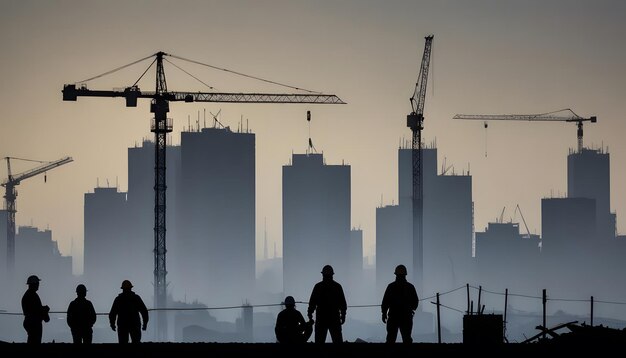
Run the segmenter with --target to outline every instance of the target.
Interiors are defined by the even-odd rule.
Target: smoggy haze
[[[374,255],[375,207],[397,201],[397,150],[400,138],[411,138],[405,121],[421,58],[425,35],[435,34],[425,114],[425,143],[436,141],[440,157],[458,173],[471,167],[476,231],[480,231],[506,207],[505,220],[519,203],[531,231],[540,233],[541,197],[566,193],[566,155],[576,144],[576,125],[561,123],[491,122],[486,132],[481,122],[452,120],[455,113],[540,113],[569,107],[582,116],[597,115],[598,123],[585,125],[585,146],[608,146],[611,158],[611,209],[617,212],[617,232],[626,232],[626,149],[623,101],[626,96],[624,83],[626,3],[618,1],[272,1],[106,1],[1,1],[0,19],[0,102],[1,106],[0,155],[46,160],[72,155],[74,162],[48,173],[46,183],[38,176],[19,185],[17,225],[49,226],[64,253],[82,254],[84,193],[108,184],[127,190],[127,148],[151,136],[148,101],[140,102],[137,108],[126,108],[122,99],[79,99],[77,103],[61,101],[62,84],[82,80],[160,51],[312,90],[336,94],[349,104],[337,106],[172,103],[169,116],[174,118],[173,144],[180,143],[180,131],[203,113],[222,111],[221,122],[236,129],[242,117],[256,135],[256,220],[257,258],[263,253],[263,221],[267,218],[268,241],[281,249],[281,169],[293,152],[303,153],[308,141],[307,109],[312,111],[311,137],[330,165],[346,162],[352,166],[352,225],[364,230],[364,255]],[[288,92],[292,90],[247,80],[179,61],[178,65],[222,92]],[[145,62],[88,84],[92,89],[110,89],[132,85],[149,64]],[[206,91],[206,87],[165,62],[169,90]],[[153,70],[138,85],[144,90],[154,90]],[[31,164],[13,164],[14,173],[29,169]],[[6,179],[6,163],[0,165],[0,178]]]

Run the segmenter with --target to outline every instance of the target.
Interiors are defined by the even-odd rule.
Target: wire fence
[[[542,296],[524,294],[509,292],[499,292],[487,289],[481,286],[476,286],[467,284],[441,293],[430,295],[424,298],[419,298],[419,303],[428,302],[438,296],[440,298],[466,288],[477,290],[482,293],[501,296],[517,297],[530,299],[543,300]],[[275,307],[284,306],[283,302],[279,303],[259,304],[247,304],[227,306],[199,307],[175,307],[149,308],[148,311],[201,311],[224,310],[251,308]],[[581,302],[597,304],[618,305],[626,305],[626,302],[607,300],[599,300],[592,297],[588,299],[568,298],[551,298],[546,295],[546,301],[563,302]],[[439,306],[464,315],[469,311],[458,308],[445,305],[440,302]],[[347,308],[366,308],[381,307],[381,304],[365,304],[361,305],[348,305]],[[4,315],[20,316],[24,313],[18,312],[9,312],[0,310],[0,316]],[[49,314],[66,314],[66,311],[50,311]],[[296,303],[308,305],[308,301],[296,301]],[[97,312],[96,315],[108,315],[108,312]],[[430,302],[436,305],[436,302]]]

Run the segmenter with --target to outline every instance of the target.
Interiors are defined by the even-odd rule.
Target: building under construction
[[[5,268],[7,267],[7,235],[8,213],[6,210],[0,210],[0,267]],[[7,270],[3,269],[4,270],[0,270],[0,280],[6,279]]]
[[[476,275],[474,281],[490,289],[501,291],[508,288],[511,292],[538,292],[542,287],[538,279],[526,279],[531,277],[539,277],[540,271],[539,267],[541,251],[539,234],[521,233],[519,223],[511,222],[489,222],[484,231],[475,233],[475,249]],[[521,277],[525,279],[511,279]]]
[[[437,148],[422,148],[423,181],[424,185],[424,255],[423,259],[424,275],[424,292],[442,292],[465,282],[471,265],[472,245],[472,195],[471,176],[467,173],[457,174],[445,167],[439,175],[437,169]],[[398,152],[399,174],[399,204],[394,206],[386,206],[377,209],[376,264],[378,293],[381,295],[391,277],[396,264],[405,264],[411,273],[413,261],[408,253],[412,252],[412,238],[411,212],[412,185],[411,148],[400,148]]]
[[[128,246],[134,254],[133,271],[142,278],[134,284],[138,291],[147,293],[153,291],[154,270],[154,173],[155,143],[145,139],[141,144],[128,148],[128,177],[127,212],[128,224],[127,228],[128,238]],[[178,193],[178,180],[180,176],[180,160],[181,146],[167,145],[166,150],[167,161],[166,176],[167,187],[166,196],[167,208],[176,208]],[[177,222],[174,210],[170,210],[166,218],[166,226],[168,234],[168,242],[167,249],[168,253],[167,268],[171,273],[176,265]],[[171,289],[177,287],[173,281]],[[152,297],[145,296],[150,301]]]
[[[96,187],[93,192],[84,194],[84,282],[89,288],[93,303],[97,310],[109,310],[111,303],[119,291],[120,285],[123,280],[128,279],[139,287],[135,291],[143,293],[142,280],[146,279],[136,261],[140,255],[134,249],[129,230],[130,223],[126,198],[127,193],[119,191],[118,187]],[[151,304],[152,300],[147,295],[145,304]]]
[[[322,154],[293,154],[291,164],[283,166],[282,200],[283,224],[283,286],[285,295],[291,295],[298,301],[308,301],[313,285],[322,279],[320,272],[324,265],[329,264],[334,268],[334,279],[347,287],[350,271],[349,266],[351,230],[351,169],[349,165],[326,165]]]
[[[616,218],[615,213],[612,213],[610,207],[610,160],[609,153],[603,149],[597,149],[583,148],[579,151],[575,151],[571,150],[567,158],[567,186],[568,197],[573,198],[589,198],[595,200],[596,222],[597,238],[601,240],[607,240],[614,239],[616,235]]]
[[[255,134],[247,131],[234,132],[227,128],[214,127],[181,133],[181,151],[180,176],[176,209],[177,229],[174,245],[179,259],[172,278],[175,283],[174,291],[184,293],[187,300],[195,300],[214,305],[230,305],[243,302],[254,294],[255,278]]]
[[[419,289],[421,293],[444,292],[467,282],[472,276],[473,267],[472,262],[472,182],[469,173],[456,174],[451,168],[444,168],[439,174],[437,170],[437,148],[422,148],[423,183],[424,187],[423,220],[423,286]],[[412,175],[411,148],[401,147],[398,151],[399,204],[376,208],[376,277],[377,297],[381,297],[387,284],[394,279],[393,273],[396,265],[403,264],[407,267],[409,273],[413,272],[412,239]],[[425,316],[415,320],[422,325],[415,327],[416,332],[431,332],[433,323]],[[422,305],[421,309],[432,310],[428,305]],[[408,280],[415,283],[415,278],[409,275]],[[450,325],[459,324],[451,320]]]

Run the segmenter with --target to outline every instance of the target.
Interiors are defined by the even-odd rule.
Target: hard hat
[[[81,284],[77,285],[76,289],[76,293],[86,293],[87,291],[86,286],[84,284]]]
[[[29,276],[26,283],[29,284],[35,284],[40,282],[38,281],[42,281],[35,275],[32,275],[30,276]]]
[[[287,306],[291,306],[295,305],[295,299],[291,296],[287,296],[284,301],[284,304]]]
[[[121,289],[129,289],[133,287],[132,283],[128,280],[125,280],[122,282]]]
[[[334,274],[334,270],[333,270],[332,266],[328,265],[325,265],[322,270],[321,273],[324,275],[332,275]]]
[[[402,265],[398,265],[395,269],[394,274],[399,275],[407,275],[407,270],[405,266],[401,264]]]

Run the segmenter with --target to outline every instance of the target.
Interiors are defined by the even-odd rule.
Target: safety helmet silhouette
[[[398,265],[395,269],[394,274],[399,275],[407,275],[407,270],[405,266],[401,264],[402,265]]]
[[[125,280],[122,282],[121,289],[129,289],[133,287],[132,283],[128,280]]]
[[[42,281],[35,275],[30,275],[32,276],[29,276],[26,283],[30,285],[31,284],[35,284],[40,282],[38,281]]]
[[[287,296],[284,301],[284,304],[287,306],[294,306],[295,304],[295,299],[291,296]]]
[[[324,275],[332,275],[334,274],[334,270],[333,270],[332,266],[328,265],[325,265],[322,270],[321,273]]]
[[[85,285],[84,284],[80,284],[78,285],[77,285],[76,289],[76,293],[82,293],[86,294],[87,290]]]

